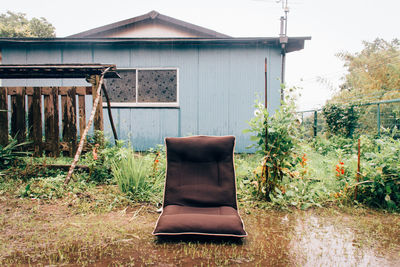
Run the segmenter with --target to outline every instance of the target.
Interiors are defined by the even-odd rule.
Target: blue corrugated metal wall
[[[235,135],[237,139],[236,152],[252,152],[245,148],[251,143],[248,134],[243,134],[242,130],[248,127],[246,122],[253,116],[253,105],[257,93],[263,100],[264,88],[264,58],[268,57],[268,65],[269,111],[279,108],[280,94],[280,75],[281,65],[279,49],[270,47],[200,46],[181,46],[166,45],[148,47],[144,45],[132,47],[130,46],[99,46],[66,47],[59,48],[49,47],[33,47],[25,48],[21,47],[3,48],[3,64],[64,63],[107,63],[116,64],[118,68],[163,67],[179,68],[179,108],[113,108],[113,115],[120,139],[130,140],[137,150],[145,150],[158,144],[162,144],[165,137],[170,136],[206,135]],[[88,85],[82,80],[66,80],[50,80],[32,81],[3,80],[3,86],[62,85]],[[111,136],[111,132],[107,112],[104,112],[105,129],[106,135]],[[86,112],[90,112],[91,106],[89,105]]]

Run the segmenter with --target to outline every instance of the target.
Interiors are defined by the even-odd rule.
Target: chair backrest
[[[166,180],[163,206],[176,205],[205,207],[230,206],[237,209],[235,176],[233,159],[235,142],[235,136],[229,136],[216,137],[212,136],[192,136],[194,137],[172,138],[166,138],[167,163]]]

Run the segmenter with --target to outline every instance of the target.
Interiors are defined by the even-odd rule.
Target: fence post
[[[377,107],[377,122],[378,132],[378,136],[380,136],[380,127],[381,123],[380,112],[380,105],[378,102]]]
[[[317,129],[318,123],[317,119],[318,121],[317,114],[317,110],[315,110],[314,113],[314,124],[313,128],[314,132],[314,137],[318,136],[317,135]]]

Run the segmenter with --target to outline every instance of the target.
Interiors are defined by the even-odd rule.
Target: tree
[[[33,18],[30,20],[26,18],[26,14],[22,13],[16,13],[8,11],[4,14],[0,14],[0,37],[14,37],[18,38],[23,37],[37,37],[42,38],[51,37],[55,37],[55,27],[43,17],[37,18]]]
[[[339,93],[333,98],[334,102],[350,102],[359,101],[366,102],[389,99],[400,98],[400,43],[398,39],[395,39],[390,42],[378,38],[371,42],[363,42],[364,48],[359,52],[354,53],[344,52],[336,55],[344,61],[344,66],[348,69],[348,73],[344,78],[344,82]]]
[[[380,105],[379,110],[377,105],[365,105],[359,106],[360,110],[359,116],[354,117],[353,112],[347,113],[343,111],[350,109],[355,105],[400,98],[400,43],[397,38],[389,42],[378,38],[371,42],[363,42],[364,48],[359,52],[353,53],[343,52],[336,55],[343,60],[348,72],[345,76],[339,92],[332,98],[324,108],[324,114],[327,120],[328,128],[333,133],[338,134],[338,131],[331,127],[340,128],[347,136],[351,136],[354,129],[356,135],[362,133],[377,133],[378,121],[381,128],[395,129],[399,123],[400,105],[395,103]],[[382,124],[380,121],[382,116]]]

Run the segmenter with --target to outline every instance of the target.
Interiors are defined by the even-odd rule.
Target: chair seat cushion
[[[236,209],[228,206],[212,207],[198,207],[174,205],[169,205],[164,207],[163,211],[159,218],[153,233],[155,235],[182,235],[186,234],[195,235],[230,236],[237,237],[243,237],[247,235],[243,227],[243,223]]]

